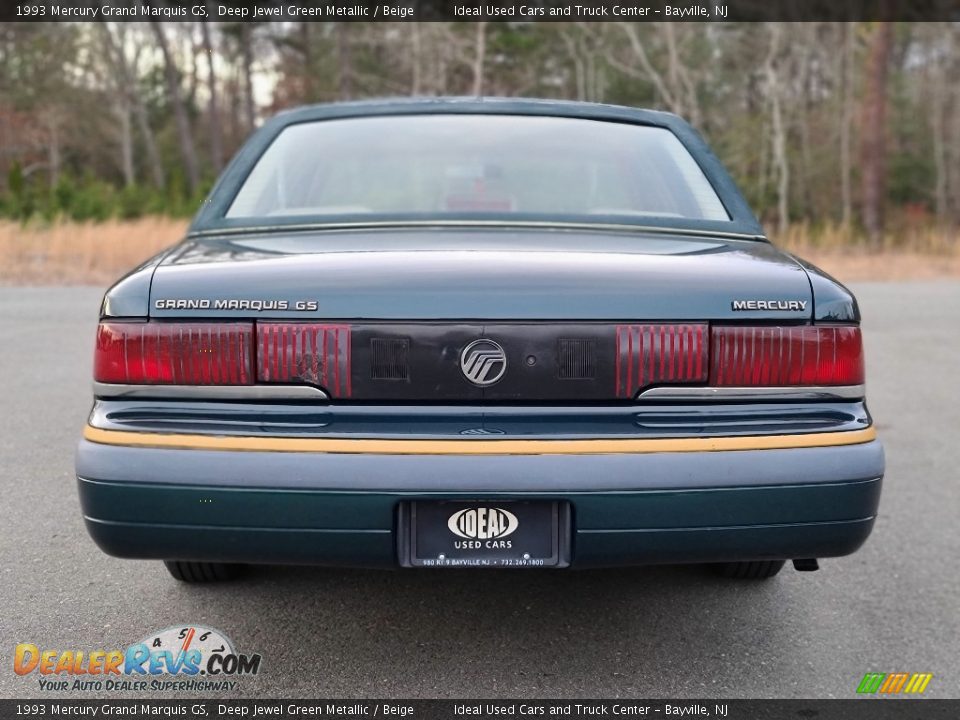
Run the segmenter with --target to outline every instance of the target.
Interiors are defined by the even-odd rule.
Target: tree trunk
[[[626,36],[635,58],[640,63],[641,72],[630,65],[619,62],[613,53],[608,51],[607,58],[611,64],[632,77],[645,79],[652,83],[660,103],[672,112],[680,112],[680,101],[674,97],[673,90],[651,61],[642,41],[636,24],[630,23],[617,23],[613,25],[620,29]],[[659,23],[652,23],[651,26],[659,29]]]
[[[149,23],[161,52],[164,62],[168,99],[172,106],[182,158],[190,192],[194,194],[198,191],[200,182],[198,166],[189,119],[179,88],[179,75],[172,56],[160,22],[152,19]]]
[[[952,114],[953,127],[950,151],[951,161],[948,165],[949,181],[949,195],[952,199],[952,217],[955,224],[960,225],[960,87],[954,81],[952,96],[953,109]]]
[[[861,216],[863,225],[871,243],[875,246],[880,244],[883,234],[886,187],[887,151],[886,145],[887,123],[887,100],[889,65],[892,42],[892,25],[888,22],[877,22],[872,34],[865,69],[865,89],[860,120]]]
[[[129,105],[125,102],[117,105],[116,110],[120,125],[121,162],[125,185],[129,187],[134,185],[136,180],[132,131],[131,112]]]
[[[581,33],[580,25],[573,25],[569,30],[565,29],[560,29],[560,37],[564,41],[570,61],[573,64],[575,87],[576,85],[575,96],[578,101],[582,101],[587,100],[587,88],[586,69],[585,64],[581,55],[581,46],[579,40],[573,33]]]
[[[200,23],[201,27],[203,48],[207,58],[207,81],[209,98],[208,107],[208,115],[210,138],[211,162],[214,172],[219,173],[223,166],[223,131],[221,123],[217,82],[215,73],[213,49],[207,21]]]
[[[948,211],[947,180],[947,156],[946,97],[948,90],[947,85],[944,81],[942,69],[939,62],[933,72],[933,81],[931,91],[930,124],[935,175],[934,190],[936,217],[939,224],[946,225]]]
[[[786,129],[784,124],[782,104],[782,84],[777,67],[777,56],[780,50],[780,41],[783,27],[778,23],[770,23],[770,46],[764,67],[771,114],[771,142],[774,166],[777,174],[777,206],[778,228],[781,233],[785,232],[789,223],[789,194],[790,172],[786,147]]]
[[[164,166],[160,157],[155,135],[149,121],[149,117],[146,108],[139,98],[134,104],[134,117],[140,134],[143,139],[147,156],[151,169],[153,184],[159,189],[164,188],[166,183],[166,175]]]
[[[855,43],[857,23],[851,22],[844,25],[842,61],[842,90],[840,132],[841,217],[844,226],[849,226],[852,220],[852,173],[851,144],[855,75]]]
[[[415,21],[412,26],[411,65],[411,96],[418,96],[422,94],[421,63],[422,50],[421,29],[421,24]]]
[[[476,23],[475,52],[473,66],[473,82],[472,93],[475,97],[483,95],[485,80],[485,64],[487,32],[487,21]]]
[[[252,82],[253,64],[253,47],[252,28],[250,24],[242,23],[240,37],[243,68],[244,100],[244,113],[247,130],[252,131],[256,125],[256,108]]]
[[[340,100],[347,100],[351,99],[353,92],[352,50],[349,35],[349,23],[338,23],[335,30],[337,36],[338,74],[338,94]]]
[[[165,173],[157,145],[155,135],[149,121],[148,113],[139,92],[131,69],[126,57],[122,44],[117,42],[108,26],[104,23],[99,23],[108,61],[117,77],[120,91],[132,110],[134,119],[143,141],[154,185],[161,190],[165,185]]]
[[[302,48],[302,99],[306,102],[316,102],[317,98],[315,93],[314,74],[313,32],[313,23],[309,22],[301,22],[299,27],[300,33],[300,41]]]
[[[956,157],[956,147],[952,147],[951,134],[956,134],[955,140],[960,140],[960,124],[956,116],[960,110],[960,95],[951,69],[955,61],[954,29],[948,25],[945,29],[938,24],[929,24],[930,34],[927,39],[928,44],[942,49],[942,53],[932,65],[927,92],[930,99],[930,118],[934,167],[936,172],[934,185],[937,220],[942,227],[947,227],[953,215],[951,205],[957,202],[956,196],[951,203],[951,194],[955,196],[960,188],[956,187],[956,171],[960,171],[960,157]],[[951,128],[951,118],[955,124]]]
[[[50,110],[46,118],[46,123],[49,137],[48,148],[48,172],[49,186],[51,190],[55,189],[59,182],[62,162],[61,151],[59,119],[58,114],[56,110]]]
[[[180,47],[183,57],[190,57],[190,63],[189,73],[183,73],[185,80],[185,103],[187,107],[194,107],[196,104],[196,95],[199,84],[199,63],[197,57],[197,46],[194,40],[193,25],[191,22],[188,31],[178,38],[180,41]],[[202,26],[206,23],[200,23]]]
[[[436,60],[434,65],[435,69],[434,80],[434,89],[437,94],[444,95],[449,94],[449,69],[451,65],[450,54],[454,39],[450,27],[431,23],[430,27],[432,32]]]

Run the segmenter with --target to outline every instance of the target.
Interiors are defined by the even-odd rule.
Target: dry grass
[[[960,278],[960,233],[944,229],[908,226],[889,232],[877,247],[871,247],[850,228],[839,225],[829,225],[815,229],[804,223],[798,223],[789,227],[787,231],[773,238],[776,244],[815,264],[844,282],[867,280],[893,281],[898,280],[920,280],[942,278]]]
[[[63,223],[23,225],[0,221],[0,284],[107,284],[152,255],[177,241],[185,232],[186,222],[164,218],[147,218],[134,221],[113,221],[100,224]],[[843,281],[960,278],[960,239],[953,232],[916,229],[892,233],[878,249],[869,249],[851,231],[840,226],[813,229],[803,224],[797,224],[775,239],[777,244],[809,260]]]
[[[797,254],[843,282],[954,279],[960,278],[960,255],[942,256],[899,250],[869,254],[863,251],[845,252],[815,250],[807,252],[798,252]]]
[[[87,223],[21,224],[0,221],[0,284],[107,284],[161,250],[175,243],[182,237],[187,225],[184,221],[157,217],[131,221],[111,221],[99,224]]]

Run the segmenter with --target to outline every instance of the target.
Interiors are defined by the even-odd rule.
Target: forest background
[[[374,97],[453,95],[517,96],[572,99],[665,109],[683,115],[705,136],[735,178],[775,242],[808,256],[845,279],[960,276],[960,23],[448,23],[64,22],[0,24],[0,282],[102,282],[177,240],[220,170],[252,130],[274,112],[296,105]]]

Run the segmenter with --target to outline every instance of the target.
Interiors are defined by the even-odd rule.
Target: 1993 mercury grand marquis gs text
[[[695,562],[715,564],[731,577],[769,578],[791,559],[799,569],[814,569],[818,558],[852,553],[865,541],[874,523],[884,468],[883,452],[866,408],[859,310],[850,292],[818,269],[773,247],[726,172],[693,129],[674,115],[609,106],[537,101],[451,99],[346,104],[303,108],[277,116],[256,133],[229,165],[181,243],[145,263],[110,288],[103,301],[95,351],[95,402],[76,457],[79,492],[88,530],[101,549],[119,557],[164,559],[174,577],[188,582],[227,578],[242,563],[292,563],[390,567],[572,567]]]

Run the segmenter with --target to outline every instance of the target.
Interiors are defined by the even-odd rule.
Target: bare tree
[[[770,37],[768,51],[763,68],[770,111],[772,156],[777,182],[777,206],[778,228],[780,232],[785,232],[789,223],[789,206],[790,168],[787,153],[787,136],[783,114],[783,82],[778,71],[778,56],[780,52],[783,28],[780,23],[773,22],[768,24]]]
[[[841,108],[839,144],[840,166],[841,215],[843,224],[848,226],[852,220],[852,162],[851,143],[855,88],[855,57],[857,22],[844,23],[841,75]]]
[[[950,121],[951,109],[956,108],[957,93],[952,67],[954,63],[954,31],[949,25],[929,24],[922,28],[923,45],[927,48],[930,56],[926,74],[926,90],[920,100],[929,104],[930,110],[928,114],[934,171],[934,183],[933,192],[938,223],[946,224],[950,218],[951,208],[950,194],[954,179],[951,172],[951,160],[955,150],[952,146]]]
[[[132,112],[145,149],[153,183],[157,188],[165,187],[165,172],[160,156],[155,136],[145,104],[140,94],[134,74],[138,56],[134,55],[133,62],[128,61],[126,53],[125,30],[120,30],[124,27],[121,23],[115,32],[107,23],[98,23],[105,51],[104,56],[112,69],[112,75],[117,93],[121,95],[124,103],[128,105]],[[123,166],[126,168],[126,159]]]
[[[351,23],[339,23],[335,29],[337,46],[337,86],[339,100],[350,100],[353,95],[353,68],[352,45],[349,27]]]
[[[183,99],[181,95],[179,74],[160,22],[152,19],[149,23],[163,58],[168,100],[172,106],[177,130],[177,135],[190,192],[194,194],[198,191],[200,182],[199,169],[197,161],[190,122]]]
[[[948,177],[949,190],[948,195],[952,200],[952,212],[954,224],[960,225],[960,88],[958,82],[952,82],[952,89],[952,128],[950,132],[951,139],[949,148]],[[960,59],[957,55],[960,48],[960,30],[954,23],[947,29],[950,34],[950,46],[951,77],[955,78],[960,76]]]
[[[251,24],[245,22],[240,25],[240,43],[244,91],[244,110],[246,127],[248,131],[254,130],[256,123],[256,107],[253,86],[253,29]]]
[[[475,46],[474,59],[472,67],[473,71],[473,78],[472,93],[475,97],[483,95],[484,89],[487,34],[487,21],[476,23],[475,34]]]
[[[211,163],[215,172],[219,172],[223,165],[223,132],[221,123],[217,82],[214,58],[214,52],[208,22],[201,22],[201,28],[203,49],[207,59],[208,116],[210,137]]]
[[[59,108],[51,106],[44,111],[44,123],[46,127],[48,139],[47,148],[47,162],[49,186],[53,190],[59,183],[62,163],[61,142],[61,119]]]
[[[422,51],[421,22],[413,22],[412,27],[411,58],[410,57],[411,71],[411,96],[417,96],[422,94],[422,78],[421,73]]]
[[[575,86],[575,99],[583,101],[591,99],[589,90],[590,80],[590,55],[585,37],[587,30],[584,23],[576,22],[560,29],[560,36],[564,44],[573,67]]]
[[[299,39],[302,56],[302,70],[301,74],[303,98],[308,102],[312,102],[317,99],[316,95],[314,79],[315,68],[313,23],[309,22],[301,22],[300,27]]]
[[[611,47],[608,51],[606,58],[611,65],[628,76],[648,81],[652,84],[663,105],[670,111],[684,116],[695,126],[701,125],[701,112],[697,89],[698,84],[690,67],[683,57],[679,33],[698,32],[696,28],[677,28],[681,23],[650,23],[653,29],[658,35],[663,47],[658,47],[657,58],[665,59],[665,67],[661,68],[654,60],[642,38],[637,24],[624,22],[614,25],[627,39],[634,63],[622,61]]]
[[[871,242],[876,246],[882,238],[886,189],[887,149],[887,98],[890,57],[893,37],[892,26],[889,22],[878,22],[873,29],[869,44],[865,70],[865,88],[860,119],[861,214],[863,225]]]

